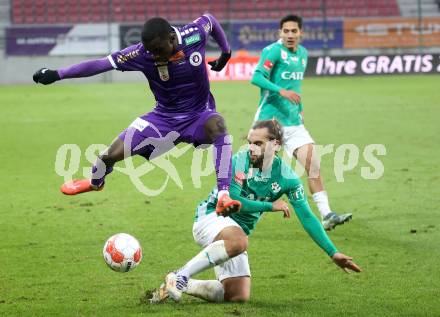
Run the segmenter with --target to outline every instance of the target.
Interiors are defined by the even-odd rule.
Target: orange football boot
[[[223,194],[220,198],[219,196],[216,207],[216,212],[218,215],[222,215],[227,216],[232,213],[235,213],[240,211],[242,205],[240,201],[231,199],[228,194]]]
[[[79,180],[75,180],[69,181],[63,184],[60,189],[63,194],[68,195],[75,195],[88,192],[91,191],[98,191],[102,190],[104,186],[103,185],[96,189],[91,185],[91,180],[89,179],[83,179]]]

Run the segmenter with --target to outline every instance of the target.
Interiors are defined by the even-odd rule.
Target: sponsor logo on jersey
[[[266,60],[263,65],[263,66],[266,70],[270,71],[271,69],[274,65],[270,60]]]
[[[299,58],[296,56],[292,56],[291,59],[293,62],[298,62]]]
[[[199,34],[195,34],[187,38],[185,38],[185,44],[188,45],[196,43],[200,41],[201,39]]]
[[[277,193],[281,190],[281,186],[276,182],[274,182],[271,184],[271,188],[272,190],[275,194]]]
[[[262,176],[258,175],[254,175],[256,176],[252,176],[253,181],[258,182],[268,182],[269,180],[269,178],[267,177]]]
[[[287,80],[303,80],[304,78],[304,72],[286,72],[288,71],[281,73],[281,78]]]
[[[195,66],[199,66],[202,62],[203,60],[201,54],[198,52],[194,52],[190,55],[189,60],[191,65]]]
[[[126,54],[118,54],[117,57],[117,63],[122,64],[128,61],[129,60],[134,58],[138,56],[140,52],[139,53],[139,49],[136,50],[131,52],[130,52]]]

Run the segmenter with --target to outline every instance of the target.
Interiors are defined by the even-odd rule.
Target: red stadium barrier
[[[235,80],[250,80],[253,72],[258,63],[259,57],[253,56],[243,56],[239,57],[235,57],[231,58],[225,68],[220,72],[211,71],[209,65],[207,65],[210,80],[214,81]],[[209,61],[213,59],[208,59]]]

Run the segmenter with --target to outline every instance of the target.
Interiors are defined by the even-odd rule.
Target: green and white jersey
[[[259,107],[255,116],[255,120],[267,120],[275,118],[284,126],[302,125],[302,119],[300,114],[303,108],[302,103],[295,104],[280,96],[278,92],[281,89],[291,90],[301,95],[301,84],[306,70],[308,55],[307,49],[298,44],[297,50],[293,52],[288,49],[282,44],[281,39],[263,49],[260,59],[253,76],[252,83],[261,88]],[[270,83],[263,83],[268,80]]]
[[[232,198],[237,199],[236,195],[245,200],[241,199],[242,205],[241,212],[230,215],[241,227],[245,233],[249,235],[264,212],[272,212],[272,203],[285,194],[287,195],[291,203],[295,205],[299,202],[307,202],[304,195],[304,190],[300,180],[294,173],[291,168],[284,163],[280,158],[276,156],[273,162],[271,171],[263,173],[259,170],[250,167],[250,159],[248,151],[242,151],[234,155],[232,159],[232,171],[233,175],[230,188],[230,194]],[[196,221],[200,218],[208,214],[215,212],[217,201],[217,189],[215,188],[209,195],[207,199],[199,204],[196,210]]]
[[[322,248],[331,257],[338,251],[325,232],[320,222],[311,210],[304,193],[304,189],[300,180],[290,167],[283,162],[279,157],[275,157],[270,171],[264,173],[251,167],[249,153],[248,151],[241,151],[234,155],[232,159],[232,171],[233,175],[230,186],[230,197],[239,200],[242,204],[240,212],[229,215],[244,231],[248,235],[252,232],[263,213],[272,211],[272,202],[278,200],[282,195],[286,194],[300,222],[305,230],[318,246]],[[205,201],[201,202],[196,209],[195,222],[207,215],[215,212],[217,200],[217,189],[214,189]]]

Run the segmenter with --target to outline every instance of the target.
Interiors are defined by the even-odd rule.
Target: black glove
[[[33,74],[33,79],[35,83],[40,83],[46,85],[54,83],[56,81],[60,80],[60,76],[56,70],[51,70],[46,68],[42,68]]]
[[[220,57],[213,61],[207,63],[210,65],[211,65],[211,70],[219,72],[224,68],[231,57],[231,51],[227,53],[222,52]]]

